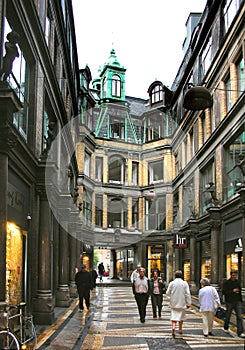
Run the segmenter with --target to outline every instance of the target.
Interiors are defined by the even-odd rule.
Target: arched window
[[[152,89],[151,94],[151,104],[153,104],[159,102],[163,100],[163,87],[161,85],[157,85]]]
[[[112,96],[117,97],[121,97],[121,80],[119,76],[117,75],[113,75],[112,78]]]

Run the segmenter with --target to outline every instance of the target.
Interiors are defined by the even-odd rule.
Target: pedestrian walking
[[[188,284],[187,282],[183,280],[183,276],[182,271],[175,271],[175,279],[169,283],[166,293],[166,295],[170,297],[171,318],[172,324],[172,336],[175,337],[176,325],[178,321],[179,329],[179,334],[183,334],[183,322],[186,317],[185,312],[186,308],[189,308],[191,304],[191,296]]]
[[[205,337],[208,337],[208,335],[213,335],[212,333],[214,314],[217,308],[221,306],[221,304],[219,296],[217,291],[214,287],[210,285],[210,282],[208,278],[203,278],[200,280],[201,288],[199,292],[200,312],[202,313],[203,327],[203,333]]]
[[[103,263],[102,261],[98,266],[98,269],[100,280],[101,283],[103,281],[103,277],[105,270]]]
[[[237,277],[238,277],[238,273],[235,269],[230,272],[230,278],[226,280],[223,284],[223,286],[222,291],[225,297],[226,309],[226,313],[224,325],[224,329],[227,333],[228,332],[231,314],[233,309],[234,310],[236,314],[237,328],[237,335],[242,338],[245,338],[243,323],[242,312],[242,301],[241,286],[239,281]]]
[[[159,275],[159,274],[158,270],[153,270],[153,276],[150,280],[150,285],[151,299],[153,315],[153,319],[157,319],[157,310],[159,318],[161,318],[162,305],[163,299],[163,293],[165,293],[166,292],[165,283]]]
[[[75,284],[76,282],[79,298],[79,306],[80,312],[82,312],[84,308],[83,303],[84,299],[87,308],[89,311],[90,303],[90,291],[92,288],[92,277],[90,272],[86,271],[86,267],[84,263],[81,266],[81,270],[75,274]]]
[[[145,269],[141,267],[139,273],[139,275],[133,283],[133,287],[135,298],[138,308],[141,323],[145,323],[146,311],[146,307],[148,303],[149,296],[150,290],[149,281],[147,277],[145,275]]]
[[[139,275],[140,267],[141,269],[141,264],[137,264],[136,268],[132,273],[130,277],[132,283],[134,282]]]

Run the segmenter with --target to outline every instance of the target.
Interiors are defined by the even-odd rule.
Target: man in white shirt
[[[132,273],[130,277],[132,283],[134,282],[139,275],[139,273],[141,266],[139,263],[136,267],[136,268]]]
[[[146,308],[148,301],[150,292],[149,289],[149,283],[148,279],[145,275],[145,269],[141,267],[139,271],[139,275],[135,280],[133,283],[134,284],[135,298],[138,308],[141,323],[145,323],[146,312]]]

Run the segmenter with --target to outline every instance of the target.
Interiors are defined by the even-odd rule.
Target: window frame
[[[117,97],[120,98],[121,96],[121,79],[119,75],[115,74],[113,74],[111,80],[111,89],[112,95],[113,97]]]

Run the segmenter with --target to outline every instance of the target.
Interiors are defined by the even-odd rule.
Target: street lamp
[[[183,105],[185,109],[190,110],[204,110],[211,107],[213,102],[212,97],[209,90],[205,87],[201,86],[192,86],[186,93],[184,97],[184,100]]]

